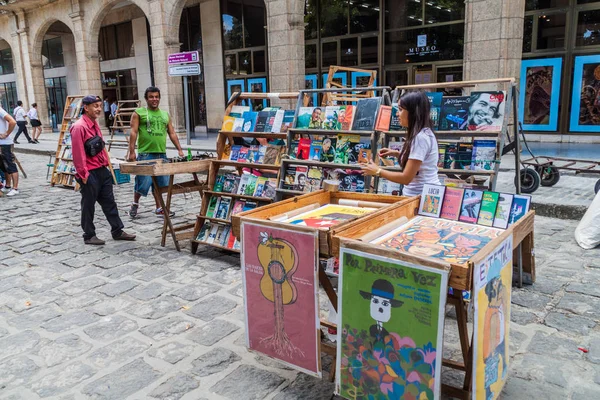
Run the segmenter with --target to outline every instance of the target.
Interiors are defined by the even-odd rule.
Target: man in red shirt
[[[111,233],[114,240],[135,240],[136,236],[123,231],[124,226],[119,216],[113,192],[113,182],[112,175],[107,167],[109,162],[108,153],[103,149],[93,156],[86,149],[85,143],[96,136],[103,138],[97,120],[103,111],[101,97],[89,95],[83,98],[82,102],[84,111],[82,116],[70,129],[72,145],[72,156],[76,171],[76,178],[81,187],[82,198],[81,203],[81,225],[84,232],[83,236],[85,244],[98,245],[105,245],[104,241],[96,237],[95,227],[93,222],[96,202],[100,204],[105,215],[111,227]]]

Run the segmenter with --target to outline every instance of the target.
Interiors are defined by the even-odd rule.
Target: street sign
[[[199,51],[188,51],[190,52],[185,52],[170,54],[168,57],[168,64],[171,65],[177,64],[198,63],[199,61]]]
[[[195,64],[179,65],[169,66],[169,76],[173,77],[174,76],[184,76],[201,75],[200,64],[197,63]]]

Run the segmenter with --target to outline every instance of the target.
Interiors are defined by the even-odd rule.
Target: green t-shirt
[[[159,109],[153,111],[146,108],[139,108],[135,111],[139,117],[138,140],[138,153],[166,153],[167,128],[169,121],[169,116],[167,112]]]

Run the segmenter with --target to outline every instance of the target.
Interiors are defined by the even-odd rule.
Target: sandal
[[[132,203],[129,212],[129,216],[133,218],[134,218],[137,216],[139,205],[138,203]]]

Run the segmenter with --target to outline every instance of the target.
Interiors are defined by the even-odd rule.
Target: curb
[[[41,150],[26,148],[17,147],[15,146],[12,150],[16,153],[28,154],[37,155],[44,155],[48,156],[57,154],[56,153],[56,151],[48,150]]]
[[[535,211],[536,215],[541,216],[562,219],[575,220],[580,221],[588,208],[584,206],[554,204],[540,203],[532,202],[532,207]]]

